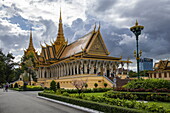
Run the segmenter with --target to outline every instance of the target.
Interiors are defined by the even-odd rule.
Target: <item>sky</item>
[[[139,37],[139,49],[142,50],[142,58],[153,58],[155,63],[156,61],[168,59],[170,58],[170,2],[169,0],[0,0],[0,46],[4,53],[13,53],[16,62],[20,61],[20,60],[24,53],[24,49],[28,49],[30,27],[33,29],[33,40],[34,46],[39,53],[41,50],[40,42],[45,45],[44,42],[48,44],[56,40],[58,29],[60,7],[61,7],[63,27],[65,37],[68,41],[70,43],[76,40],[94,29],[95,22],[98,27],[100,21],[101,29],[101,33],[104,40],[110,53],[110,56],[117,57],[122,56],[125,61],[128,57],[133,62],[130,66],[134,71],[136,64],[134,54],[133,54],[136,49],[136,39],[134,35],[130,30],[130,27],[134,26],[137,19],[139,24],[144,26],[144,29]]]

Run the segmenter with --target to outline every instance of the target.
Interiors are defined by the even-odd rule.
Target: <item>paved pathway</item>
[[[72,108],[62,105],[48,101],[41,99],[40,99],[36,97],[38,92],[21,92],[13,91],[9,90],[8,92],[3,92],[2,88],[1,90],[0,88],[0,113],[84,113],[86,112],[82,111]]]

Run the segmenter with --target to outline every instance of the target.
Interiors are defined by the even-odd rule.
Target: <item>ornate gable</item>
[[[102,55],[106,56],[110,54],[109,53],[104,42],[100,33],[100,31],[97,31],[96,35],[93,36],[92,39],[89,44],[87,48],[87,51],[85,51],[89,54],[93,54]]]

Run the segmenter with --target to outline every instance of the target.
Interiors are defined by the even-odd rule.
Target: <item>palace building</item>
[[[161,79],[170,80],[170,61],[166,60],[160,60],[159,62],[155,63],[154,68],[154,70],[153,71],[149,71],[149,77],[152,78]]]
[[[122,60],[122,57],[119,58],[110,56],[101,34],[100,31],[100,25],[96,30],[96,25],[93,30],[77,40],[69,44],[68,43],[65,38],[63,28],[62,22],[61,11],[60,12],[58,34],[55,41],[49,45],[47,43],[46,46],[41,45],[41,53],[39,54],[37,53],[35,47],[34,49],[33,43],[32,30],[30,33],[30,40],[28,49],[23,53],[26,55],[33,54],[35,59],[36,67],[35,69],[37,77],[37,82],[34,82],[35,85],[40,85],[44,87],[50,87],[50,84],[52,80],[56,80],[55,81],[60,83],[60,87],[63,88],[75,88],[73,85],[73,81],[76,80],[86,81],[88,85],[88,88],[94,88],[94,83],[98,83],[98,87],[104,87],[104,83],[106,83],[109,85],[106,87],[112,87],[116,85],[114,80],[113,82],[114,77],[118,76],[121,78],[120,76],[126,76],[128,72],[126,73],[123,72],[125,64],[126,64],[126,70],[128,70],[129,65],[130,61],[129,60],[125,61]]]

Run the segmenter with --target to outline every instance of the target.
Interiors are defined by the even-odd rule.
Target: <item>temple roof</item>
[[[93,34],[93,32],[91,32],[89,33],[81,38],[80,38],[74,42],[66,46],[66,47],[63,53],[60,58],[64,58],[72,55],[83,51],[84,50],[86,46]]]

